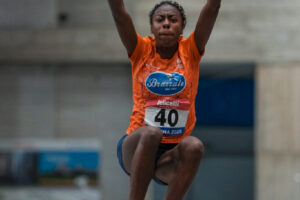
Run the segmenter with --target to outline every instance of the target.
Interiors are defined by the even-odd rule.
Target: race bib
[[[183,99],[175,99],[170,97],[166,97],[160,99],[148,101],[146,104],[145,119],[145,123],[148,125],[157,127],[162,130],[164,136],[176,136],[183,135],[184,133],[190,106],[189,100]]]

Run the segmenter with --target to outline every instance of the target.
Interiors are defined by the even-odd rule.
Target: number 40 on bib
[[[145,117],[145,122],[147,125],[156,126],[162,130],[164,136],[176,136],[183,135],[184,133],[188,115],[189,111],[190,104],[188,100],[176,99],[171,98],[167,97],[161,99],[148,101],[146,104]]]

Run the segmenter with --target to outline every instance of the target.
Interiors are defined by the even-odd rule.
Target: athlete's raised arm
[[[115,22],[121,39],[126,49],[129,56],[132,54],[137,44],[137,37],[135,29],[131,18],[127,11],[126,11],[123,0],[108,0],[112,13]]]
[[[200,53],[203,52],[203,51],[212,31],[214,25],[221,5],[221,0],[207,0],[206,4],[204,6],[201,11],[195,30],[194,36],[196,44]]]

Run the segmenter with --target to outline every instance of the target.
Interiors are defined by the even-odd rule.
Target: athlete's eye
[[[163,19],[162,17],[157,17],[156,16],[155,21],[160,23],[161,21],[162,23]]]
[[[178,21],[177,18],[171,18],[171,22],[174,23],[176,23]]]

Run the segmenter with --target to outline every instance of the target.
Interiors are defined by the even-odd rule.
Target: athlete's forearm
[[[200,13],[197,24],[195,30],[195,41],[198,48],[199,52],[203,52],[203,51],[210,36],[215,23],[216,19],[218,15],[219,9],[221,5],[221,0],[207,0],[206,4],[205,4]]]
[[[133,22],[128,12],[126,11],[123,0],[108,0],[112,13],[115,22],[121,39],[124,45],[127,50],[128,55],[131,55],[135,48],[137,43],[137,35],[134,26]]]
[[[114,18],[118,19],[119,17],[123,17],[122,16],[126,11],[123,0],[108,0],[112,13],[114,17]]]
[[[221,5],[221,0],[207,0],[207,3],[208,7],[209,7],[216,10],[217,11],[218,11]]]

